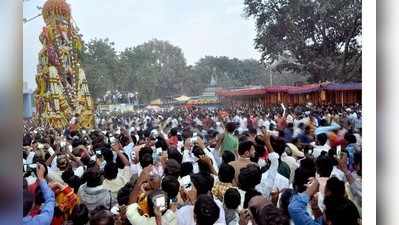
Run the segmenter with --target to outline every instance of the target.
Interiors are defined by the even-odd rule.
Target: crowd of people
[[[100,104],[138,104],[138,92],[121,92],[117,90],[112,90],[114,91],[107,91],[102,98],[97,98],[97,103]]]
[[[23,205],[23,224],[130,225],[251,225],[361,225],[362,187],[362,124],[361,105],[335,106],[319,106],[307,105],[291,107],[282,105],[272,107],[244,106],[227,109],[176,108],[172,110],[144,111],[114,115],[97,114],[96,129],[81,129],[73,124],[64,130],[38,126],[26,121],[23,141],[24,184]]]

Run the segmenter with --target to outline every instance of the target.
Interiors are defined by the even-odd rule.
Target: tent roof
[[[151,100],[150,105],[161,105],[161,100],[160,99],[156,99],[152,101]]]
[[[295,86],[279,85],[275,85],[277,86],[270,86],[265,88],[265,91],[269,93],[280,92],[285,92],[289,90],[291,88]]]
[[[293,87],[289,88],[288,93],[291,94],[305,94],[318,91],[321,89],[321,85],[319,84],[310,84],[301,86],[295,87]]]
[[[149,105],[145,107],[146,109],[151,110],[156,110],[154,111],[160,110],[160,107],[155,105]]]
[[[258,95],[265,94],[265,91],[263,87],[261,88],[246,88],[242,89],[226,90],[221,90],[216,92],[217,95],[224,96],[237,96],[254,95]]]
[[[180,102],[184,102],[190,100],[191,98],[187,96],[184,95],[176,98],[175,99]]]
[[[340,91],[347,90],[362,90],[362,83],[356,83],[352,82],[354,83],[331,83],[324,85],[323,89],[328,90],[336,90]]]
[[[195,105],[210,104],[216,104],[218,102],[217,99],[200,99],[196,100],[191,100],[186,103],[190,105]]]
[[[240,89],[224,90],[220,90],[215,93],[219,96],[227,97],[236,96],[244,96],[259,95],[263,95],[268,93],[272,93],[283,92],[290,94],[305,94],[314,92],[322,90],[361,90],[362,88],[361,83],[327,83],[321,84],[318,83],[314,84],[308,84],[300,86],[295,86],[279,85],[266,87],[256,88],[246,88]]]

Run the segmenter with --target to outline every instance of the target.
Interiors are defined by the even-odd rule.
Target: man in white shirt
[[[238,123],[240,122],[240,117],[237,115],[235,115],[232,120],[233,122]]]
[[[289,183],[291,184],[293,181],[295,173],[295,171],[299,166],[299,164],[294,156],[294,152],[298,155],[299,152],[301,158],[305,156],[304,155],[303,152],[299,151],[299,150],[295,145],[291,143],[287,143],[286,152],[284,152],[281,156],[281,160],[284,162],[289,166],[290,170],[290,176]]]
[[[191,204],[184,206],[177,210],[177,225],[196,225],[194,218],[194,204],[198,197],[202,194],[206,194],[211,196],[211,190],[214,184],[214,180],[212,176],[208,174],[209,175],[203,174],[195,174],[190,176],[191,183],[190,187],[184,188],[182,199]],[[216,225],[226,225],[225,216],[223,205],[220,201],[215,198],[214,199],[215,202],[220,209],[219,216],[215,224]]]
[[[265,130],[270,130],[270,120],[267,118],[266,118],[263,123],[263,126],[267,129]]]
[[[313,149],[313,157],[316,158],[320,156],[323,151],[324,153],[325,151],[327,154],[331,147],[328,145],[327,141],[328,139],[327,134],[323,133],[316,135],[316,144]]]
[[[61,155],[55,156],[55,154],[52,155],[51,158],[56,158],[56,168],[52,167],[49,167],[48,170],[48,177],[52,180],[56,181],[63,184],[64,183],[65,183],[62,177],[63,172],[68,169],[71,165],[66,155]],[[73,169],[74,175],[80,177],[83,175],[84,171],[84,170],[83,166],[77,166],[79,167]],[[49,161],[54,161],[52,160],[51,160]]]
[[[263,121],[262,117],[258,117],[260,118],[257,120],[257,127],[260,128],[260,127],[264,126],[264,119]]]
[[[132,175],[130,169],[128,160],[122,152],[121,150],[121,146],[118,144],[113,146],[113,149],[116,153],[118,158],[121,159],[122,163],[124,164],[124,168],[122,170],[118,170],[118,166],[114,163],[107,163],[104,168],[104,178],[103,185],[104,189],[110,190],[112,195],[112,197],[116,199],[118,191],[127,183],[129,182]]]
[[[347,180],[345,173],[340,169],[336,166],[333,166],[333,169],[332,169],[330,177],[335,177],[344,182],[348,181]]]
[[[191,149],[193,145],[190,138],[189,138],[187,139],[186,140],[186,144],[183,152],[183,156],[182,163],[187,162],[189,162],[193,163],[193,172],[195,173],[199,172],[198,163],[199,158],[198,158],[192,153]],[[212,166],[215,172],[219,171],[218,170],[217,162],[215,158],[210,149],[206,148],[204,143],[202,139],[198,137],[195,139],[197,139],[194,144],[200,148],[201,148],[204,153],[204,155],[210,158],[212,162]]]
[[[245,117],[242,118],[241,116],[240,120],[240,124],[238,129],[240,133],[247,131],[247,118]]]
[[[268,170],[263,173],[262,176],[260,184],[259,184],[254,188],[258,191],[264,196],[269,199],[272,191],[276,189],[281,190],[285,188],[289,188],[289,180],[277,172],[278,168],[278,162],[279,156],[277,153],[273,152],[269,154],[269,160],[271,161],[271,165]]]

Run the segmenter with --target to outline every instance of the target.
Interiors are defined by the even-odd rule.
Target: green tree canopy
[[[212,75],[217,81],[217,85],[224,88],[236,87],[240,87],[252,85],[270,85],[269,75],[266,70],[264,65],[253,59],[247,59],[241,60],[236,58],[207,56],[203,57],[194,65],[187,65],[183,52],[179,47],[173,45],[168,42],[155,39],[134,47],[125,49],[121,52],[117,53],[114,47],[114,43],[106,39],[96,39],[91,41],[86,45],[82,55],[82,61],[86,74],[90,90],[94,98],[102,97],[109,90],[117,90],[127,92],[138,92],[140,101],[144,103],[147,103],[154,99],[182,95],[194,96],[199,95],[209,86]],[[299,80],[291,73],[285,72],[284,76],[273,70],[273,84],[292,84],[291,80]]]
[[[155,39],[135,47],[127,49],[121,53],[121,66],[128,77],[125,81],[129,88],[137,90],[144,101],[149,101],[162,96],[169,96],[181,93],[187,75],[186,62],[182,50],[178,47],[172,45],[168,42]]]
[[[89,88],[92,96],[97,97],[104,95],[107,90],[112,90],[118,88],[118,77],[120,74],[116,73],[118,66],[118,57],[114,48],[114,43],[109,41],[108,39],[94,39],[88,43],[85,47],[81,57],[82,59],[83,68],[84,68],[88,82]]]
[[[275,67],[280,71],[285,70],[309,74],[309,81],[314,82],[326,80],[338,80],[342,81],[355,80],[361,80],[361,74],[361,0],[337,0],[333,1],[325,0],[244,0],[246,16],[255,18],[256,22],[257,35],[255,39],[255,48],[262,52],[262,59],[269,63],[275,62],[282,54],[289,55],[292,60],[280,60],[279,65]]]
[[[229,58],[225,56],[218,57],[210,56],[206,56],[198,61],[192,69],[196,79],[200,89],[205,88],[210,82],[212,74],[217,81],[219,86],[226,87],[238,87],[250,85],[265,85],[265,67],[257,61],[253,59],[240,60],[236,58]]]

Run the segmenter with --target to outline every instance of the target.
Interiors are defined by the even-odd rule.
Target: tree
[[[135,47],[127,49],[121,53],[120,59],[121,63],[121,69],[129,75],[126,81],[130,88],[137,89],[143,101],[147,102],[156,98],[174,95],[183,94],[182,92],[187,75],[187,69],[186,62],[182,50],[178,47],[172,45],[168,42],[155,39]]]
[[[231,87],[240,87],[250,85],[265,85],[265,68],[258,61],[251,59],[240,60],[236,58],[231,59],[225,56],[217,57],[210,56],[206,56],[198,61],[192,69],[194,74],[194,79],[196,79],[197,88],[202,90],[208,86],[210,82],[212,74],[218,82],[218,85],[226,88]]]
[[[337,80],[341,81],[356,80],[361,80],[361,74],[361,0],[338,0],[334,1],[322,0],[270,0],[266,1],[258,0],[244,0],[246,16],[255,18],[257,33],[255,40],[255,48],[262,53],[262,60],[268,63],[273,63],[278,60],[281,55],[288,55],[291,60],[281,60],[276,68],[280,71],[286,70],[295,72],[301,74],[309,74],[309,81],[314,82],[328,80]]]
[[[119,79],[123,76],[119,70],[120,66],[118,62],[118,57],[116,51],[114,47],[114,43],[109,41],[109,39],[94,39],[89,42],[85,47],[82,53],[82,64],[85,69],[87,77],[89,88],[92,94],[96,98],[101,97],[105,94],[107,90],[121,89],[124,83]]]
[[[86,45],[82,55],[82,62],[86,72],[90,90],[95,97],[101,97],[109,90],[117,90],[125,92],[138,92],[139,96],[140,102],[147,103],[154,99],[182,95],[195,96],[199,95],[209,86],[212,75],[213,75],[221,87],[241,87],[251,85],[270,85],[270,80],[264,65],[253,59],[247,59],[241,60],[236,58],[207,56],[201,59],[193,66],[187,66],[183,51],[178,47],[173,45],[166,41],[161,41],[155,39],[134,47],[125,49],[118,54],[114,47],[114,43],[106,39],[96,39],[91,41]],[[292,82],[301,79],[294,79],[289,72],[279,73],[273,71],[274,74],[273,79],[275,84],[291,84]]]

